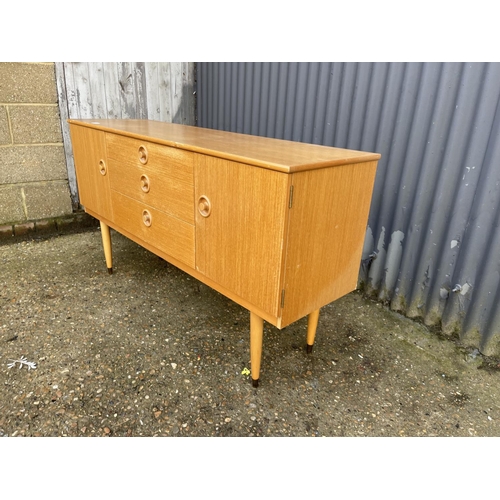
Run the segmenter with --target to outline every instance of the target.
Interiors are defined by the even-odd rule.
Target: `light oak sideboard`
[[[111,274],[113,268],[110,232],[112,228],[231,299],[250,311],[250,339],[251,373],[253,385],[258,386],[262,351],[263,320],[282,328],[303,317],[308,316],[306,345],[308,353],[312,350],[321,307],[356,289],[363,244],[379,154],[274,139],[146,120],[69,120],[80,201],[87,213],[100,220],[106,265]]]

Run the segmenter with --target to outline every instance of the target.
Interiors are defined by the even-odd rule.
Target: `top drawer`
[[[146,141],[142,141],[137,139],[106,133],[107,156],[118,161],[124,165],[139,167],[145,167],[153,171],[161,172],[170,178],[175,179],[193,186],[194,182],[193,172],[194,156],[191,152]]]

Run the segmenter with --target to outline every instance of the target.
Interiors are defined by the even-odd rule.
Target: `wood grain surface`
[[[192,126],[179,125],[148,120],[81,120],[77,122],[90,127],[102,129],[118,134],[124,134],[142,140],[146,140],[186,150],[289,173],[331,166],[371,161],[380,159],[379,154],[323,146],[222,131]]]

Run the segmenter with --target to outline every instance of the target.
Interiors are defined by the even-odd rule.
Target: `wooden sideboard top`
[[[84,120],[67,120],[71,123],[161,144],[186,150],[288,173],[340,165],[373,161],[380,158],[380,154],[324,146],[217,130],[199,127],[167,123],[150,120],[128,119],[88,119]]]

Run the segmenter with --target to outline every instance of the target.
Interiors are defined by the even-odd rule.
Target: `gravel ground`
[[[425,326],[400,316],[355,291],[322,309],[314,351],[310,356],[305,353],[306,319],[281,330],[265,325],[260,387],[252,388],[250,377],[242,373],[249,365],[249,312],[119,234],[113,231],[114,275],[107,274],[98,230],[83,233],[63,235],[47,239],[6,244],[0,247],[0,436],[467,436],[500,436],[500,379],[498,362],[428,330]],[[31,369],[26,365],[9,368],[9,364],[23,356],[37,368]]]

